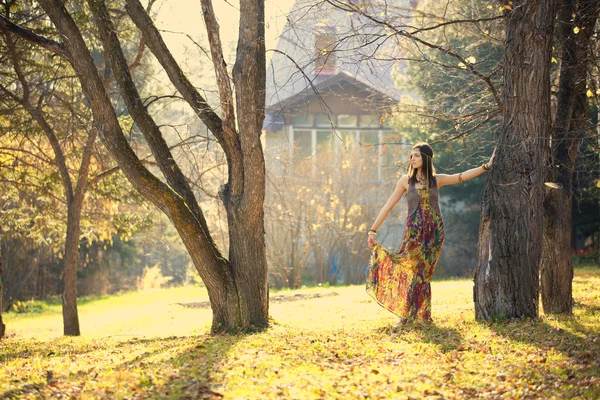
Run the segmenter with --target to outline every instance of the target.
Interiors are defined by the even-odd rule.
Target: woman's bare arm
[[[389,198],[381,210],[378,216],[372,226],[371,229],[375,231],[380,227],[387,217],[389,213],[402,197],[404,195],[408,181],[408,177],[404,174],[399,180],[394,191]]]
[[[444,174],[436,174],[436,178],[438,187],[455,184],[472,179],[480,175],[485,172],[491,168],[495,154],[495,148],[489,161],[485,164],[479,167],[474,168],[460,173],[450,175]]]
[[[438,187],[457,184],[463,181],[466,181],[474,178],[487,171],[481,166],[459,173],[450,175],[444,174],[436,174],[437,183]]]

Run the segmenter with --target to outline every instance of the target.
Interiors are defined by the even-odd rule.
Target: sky
[[[205,27],[202,15],[200,0],[158,0],[153,7],[155,22],[159,29],[163,30],[163,38],[177,59],[181,57],[185,47],[194,46],[186,36],[172,32],[186,33],[195,38],[205,37]],[[224,45],[225,58],[231,61],[232,51],[235,47],[239,22],[239,0],[213,0],[213,4],[220,28],[221,40]],[[267,49],[275,48],[278,38],[285,26],[287,14],[296,0],[265,0],[265,18],[266,28],[265,32]],[[267,52],[267,59],[269,59],[272,53]]]

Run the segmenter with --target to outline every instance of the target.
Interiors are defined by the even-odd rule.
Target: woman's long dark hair
[[[435,169],[432,162],[433,155],[433,151],[430,145],[425,142],[420,142],[413,146],[412,150],[418,149],[420,151],[423,161],[422,165],[423,173],[428,183],[429,188],[433,187],[437,184],[435,176]],[[417,183],[417,170],[413,168],[411,163],[409,162],[408,170],[409,182],[413,184],[413,185]]]

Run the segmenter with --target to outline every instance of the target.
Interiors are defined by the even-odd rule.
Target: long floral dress
[[[367,292],[383,307],[400,317],[402,321],[414,320],[431,321],[431,287],[430,282],[441,251],[444,238],[443,218],[433,209],[429,196],[429,191],[425,188],[416,189],[420,198],[418,206],[412,215],[408,215],[403,241],[398,253],[390,250],[377,243],[373,246],[369,264],[366,285]]]

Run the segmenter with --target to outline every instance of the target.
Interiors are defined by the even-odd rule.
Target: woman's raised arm
[[[479,167],[473,168],[463,172],[455,174],[450,175],[444,174],[436,174],[437,183],[438,187],[460,183],[474,178],[480,175],[490,169],[493,163],[493,160],[495,156],[495,148],[494,151],[488,162]]]

